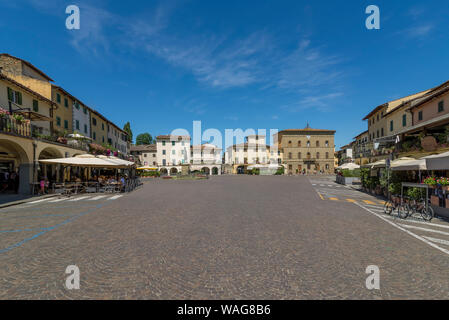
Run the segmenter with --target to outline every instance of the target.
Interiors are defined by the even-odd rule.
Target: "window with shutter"
[[[22,105],[22,93],[20,92],[16,92],[17,96],[17,101],[16,103],[20,105]]]
[[[440,101],[438,104],[438,112],[440,112],[444,111],[444,101]]]
[[[38,102],[37,100],[33,100],[33,110],[34,112],[38,112],[39,111],[39,107]]]
[[[12,89],[8,87],[7,90],[8,94],[8,98],[10,101],[14,101],[14,94]]]

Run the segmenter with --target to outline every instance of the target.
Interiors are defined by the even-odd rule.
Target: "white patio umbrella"
[[[399,159],[397,160],[392,162],[391,165],[391,169],[394,171],[410,171],[419,170],[419,171],[423,170],[427,170],[426,161],[421,159],[422,160],[414,160],[416,159],[408,160],[403,160]]]
[[[339,169],[345,169],[352,170],[359,169],[360,167],[359,165],[352,163],[347,163],[342,165],[336,168]]]
[[[427,170],[449,170],[449,152],[445,152],[445,153],[434,155],[429,156],[421,158],[422,160],[423,158],[426,162]]]
[[[380,160],[378,161],[373,163],[367,164],[367,167],[372,168],[381,168],[386,167],[386,160]]]
[[[116,157],[110,156],[108,157],[103,155],[99,155],[98,158],[108,161],[113,162],[111,163],[123,166],[128,167],[135,165],[135,163],[133,162],[127,161]]]
[[[68,137],[71,138],[80,139],[93,140],[90,138],[77,133],[73,134],[69,134]]]
[[[84,155],[80,155],[75,157],[67,158],[51,159],[43,160],[39,160],[39,162],[51,164],[61,164],[71,166],[89,167],[108,168],[118,168],[122,166],[111,162],[94,156],[95,155],[86,154]]]

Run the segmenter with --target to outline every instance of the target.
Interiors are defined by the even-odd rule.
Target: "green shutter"
[[[13,91],[12,89],[8,87],[7,89],[8,95],[8,100],[13,101]]]
[[[37,100],[33,100],[33,111],[38,112],[39,110],[38,102]]]
[[[22,93],[21,92],[17,92],[18,99],[17,103],[20,105],[22,105]]]

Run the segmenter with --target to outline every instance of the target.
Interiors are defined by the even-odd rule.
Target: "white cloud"
[[[300,112],[312,108],[316,109],[319,111],[324,112],[328,111],[332,109],[332,104],[340,98],[344,96],[344,92],[335,92],[319,95],[308,95],[301,98],[298,102],[282,106],[281,109],[285,110],[289,112]]]
[[[233,34],[200,34],[183,29],[181,34],[170,29],[170,18],[174,7],[172,3],[162,2],[149,14],[145,14],[145,19],[138,16],[130,18],[121,17],[105,9],[84,3],[79,4],[81,11],[81,30],[68,31],[71,37],[70,44],[85,56],[103,57],[104,54],[114,54],[114,50],[143,51],[191,74],[202,84],[209,87],[223,89],[243,87],[254,85],[262,92],[275,89],[279,92],[288,92],[296,102],[290,105],[290,109],[317,107],[319,110],[326,108],[328,101],[340,97],[334,92],[342,90],[340,83],[344,74],[341,66],[342,60],[339,56],[327,54],[325,48],[313,45],[311,39],[304,39],[298,43],[294,49],[287,50],[278,41],[276,35],[266,30],[262,30],[237,37]],[[185,111],[200,114],[205,113],[205,107],[201,105],[184,106]],[[48,10],[49,6],[47,2],[40,0],[30,0],[38,10]],[[432,29],[428,27],[414,30],[415,34],[423,35]]]
[[[430,24],[425,24],[423,25],[416,26],[403,30],[401,33],[407,37],[410,38],[420,38],[427,37],[434,28],[434,25]]]

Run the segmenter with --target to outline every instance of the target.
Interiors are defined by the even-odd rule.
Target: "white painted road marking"
[[[68,201],[72,202],[77,201],[78,201],[90,198],[90,196],[85,196],[83,197],[79,197]]]
[[[424,238],[430,241],[441,244],[448,245],[449,247],[449,241],[435,238],[424,236]]]
[[[428,232],[436,233],[444,235],[449,236],[449,233],[437,230],[425,228],[421,228],[421,227],[407,225],[403,224],[398,224],[406,228],[418,230]]]
[[[61,202],[67,200],[67,198],[64,198],[60,199],[49,201],[49,203],[54,203]]]
[[[111,197],[108,199],[106,200],[115,200],[122,197],[124,195],[117,195],[112,197]]]
[[[97,196],[88,200],[88,201],[92,201],[101,199],[107,197],[104,195],[100,196]]]
[[[30,204],[34,204],[39,203],[50,200],[51,199],[40,199],[42,200],[38,200],[36,201],[30,202]]]
[[[360,204],[357,203],[355,204],[364,209],[370,213],[381,219],[394,227],[402,231],[419,240],[440,251],[448,255],[449,255],[449,250],[445,249],[426,239],[406,229],[391,221],[379,214],[367,208]]]
[[[449,229],[449,226],[444,225],[440,224],[438,224],[422,221],[407,219],[409,220],[404,220],[404,222],[411,223],[421,224],[425,225],[432,226],[436,227]],[[392,219],[394,219],[395,218],[388,215],[383,215],[386,217]]]

